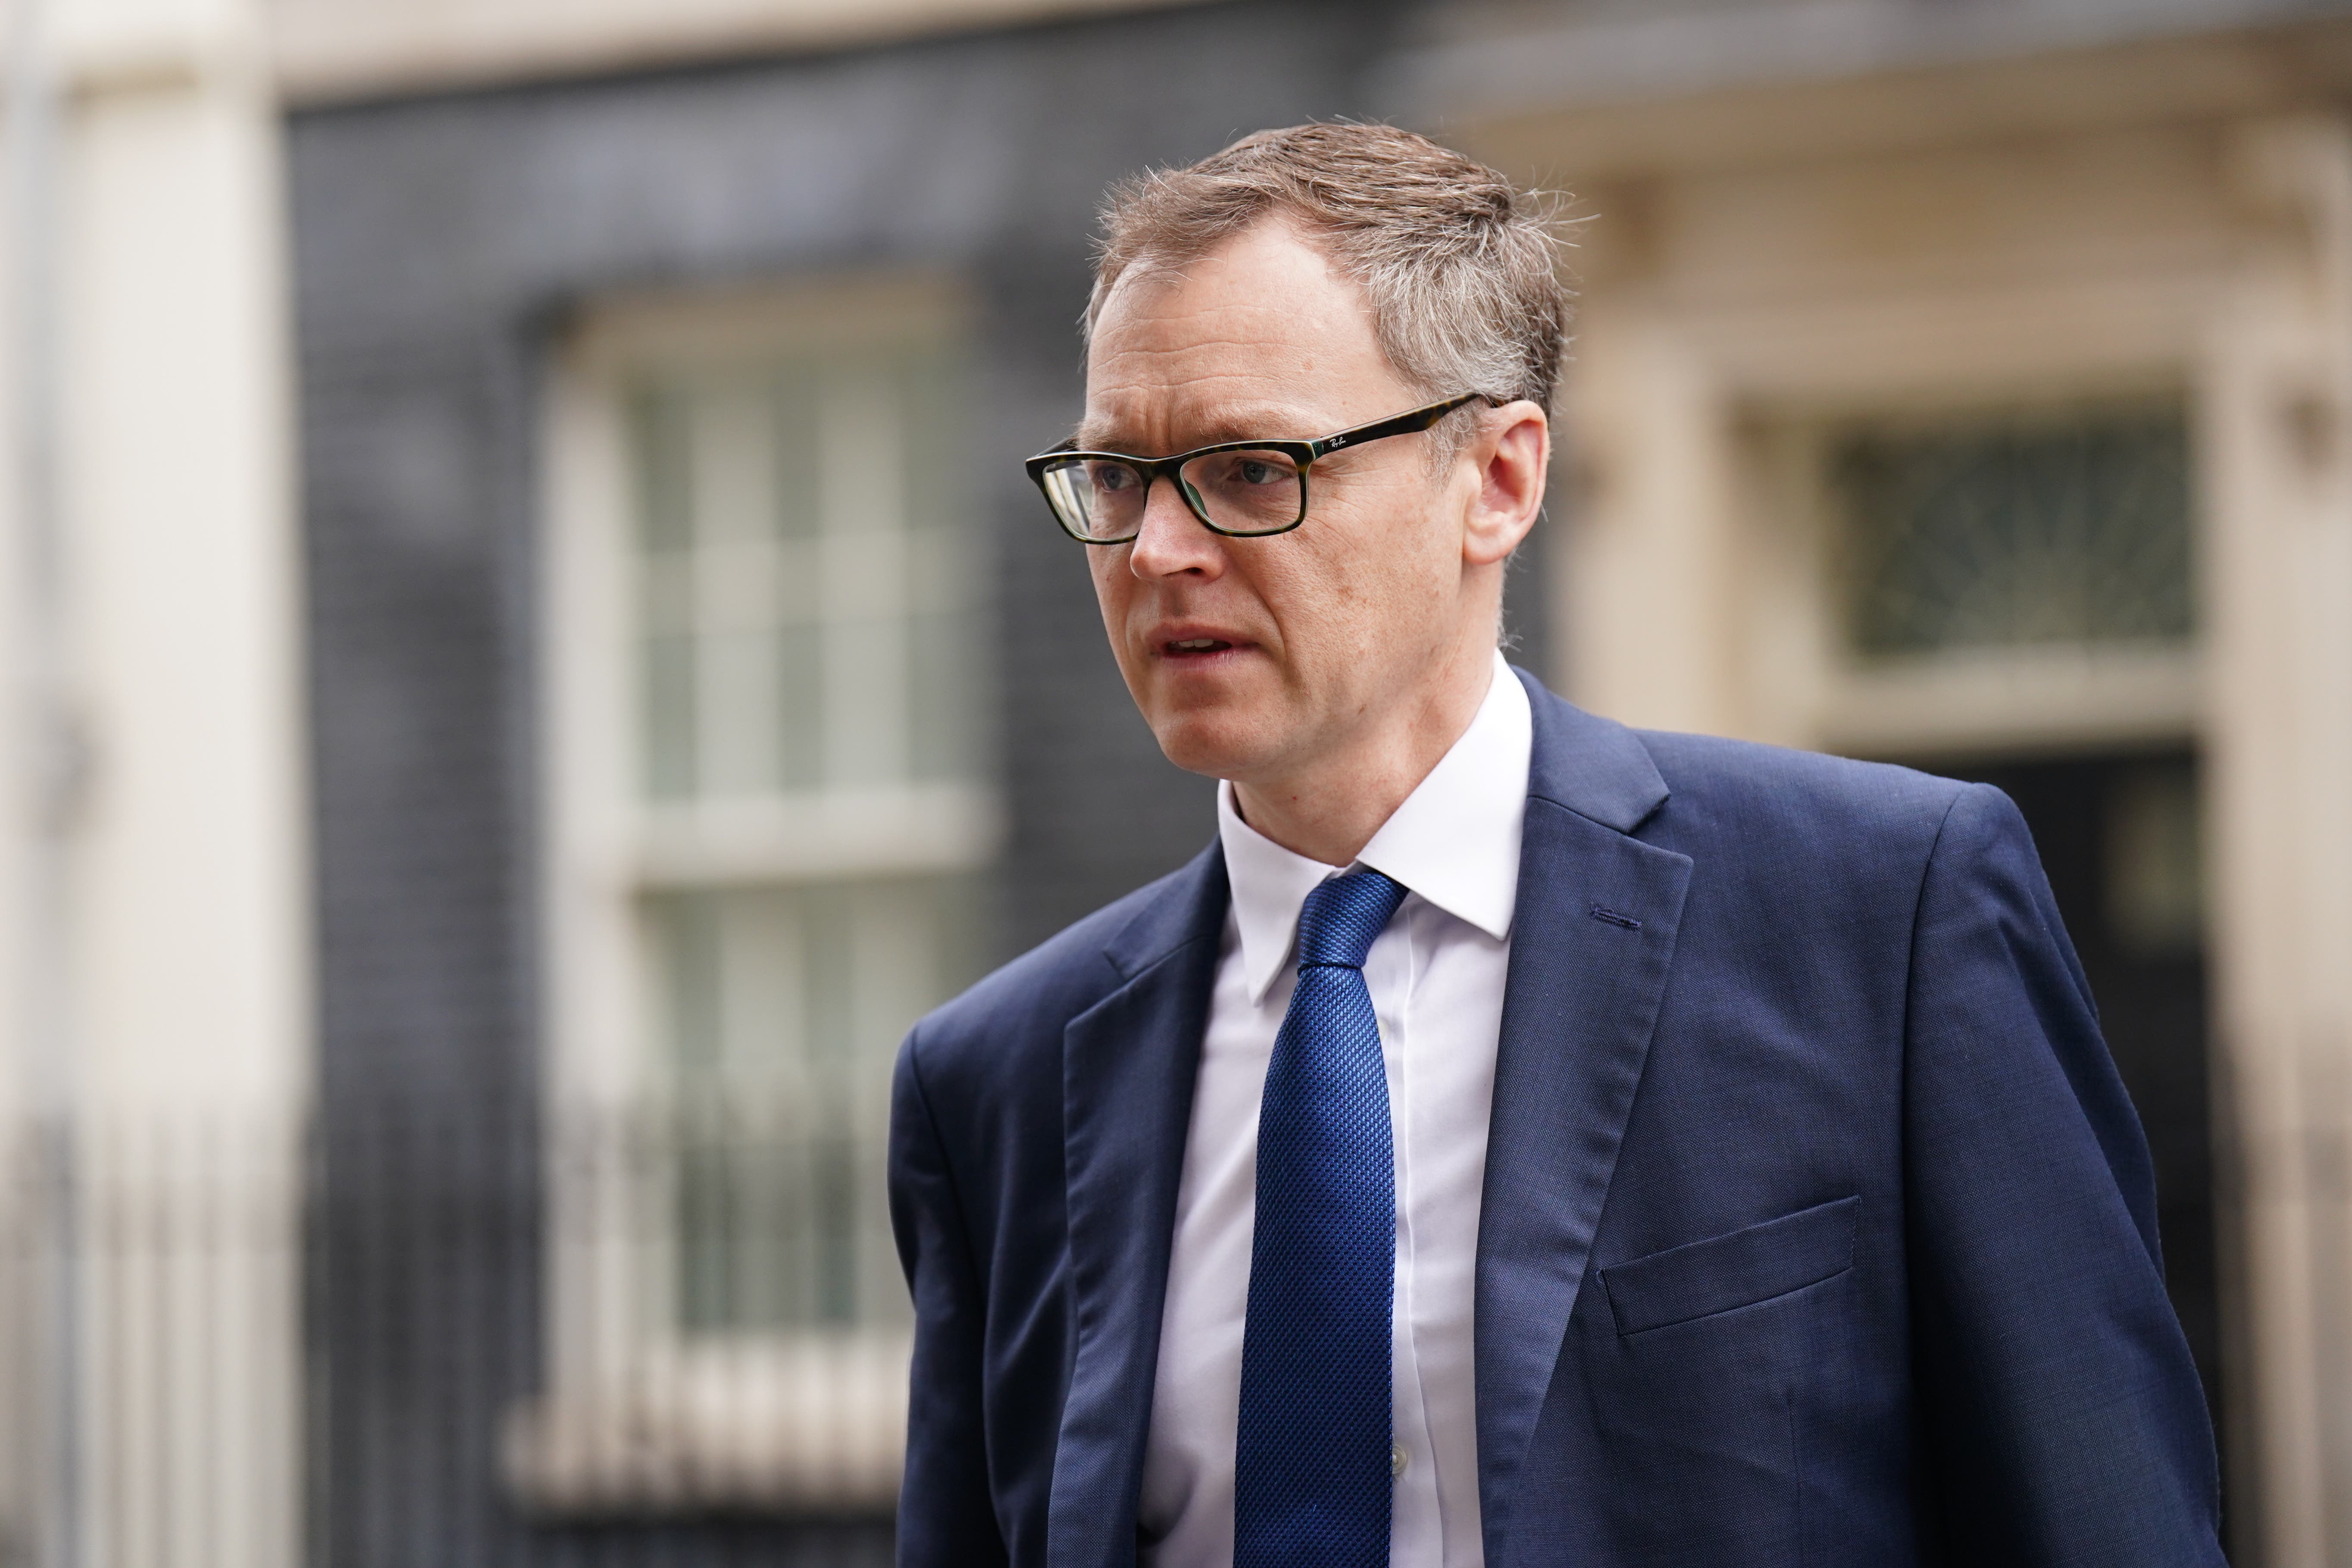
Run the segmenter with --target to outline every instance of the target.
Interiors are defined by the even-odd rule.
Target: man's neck
[[[1490,647],[1449,668],[1418,702],[1396,710],[1394,720],[1340,753],[1324,757],[1295,773],[1255,781],[1234,781],[1235,804],[1244,820],[1256,832],[1295,853],[1333,867],[1349,865],[1471,725],[1496,675]]]

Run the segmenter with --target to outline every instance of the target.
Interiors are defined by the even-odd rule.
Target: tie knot
[[[1301,910],[1297,938],[1297,961],[1299,967],[1324,966],[1360,969],[1371,944],[1401,904],[1406,893],[1404,887],[1379,871],[1366,870],[1327,879],[1308,894]]]

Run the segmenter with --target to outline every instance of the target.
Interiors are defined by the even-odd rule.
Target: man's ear
[[[1488,412],[1477,437],[1471,442],[1465,457],[1477,467],[1478,489],[1471,499],[1465,523],[1464,555],[1467,565],[1486,565],[1505,560],[1530,531],[1544,501],[1549,451],[1549,421],[1543,409],[1533,402],[1521,399]]]

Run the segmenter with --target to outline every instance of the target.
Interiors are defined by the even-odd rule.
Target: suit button
[[[1392,1445],[1391,1456],[1392,1479],[1403,1477],[1409,1463],[1409,1454],[1401,1445]]]

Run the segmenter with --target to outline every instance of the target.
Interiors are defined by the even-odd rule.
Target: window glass
[[[950,497],[959,365],[949,350],[924,345],[788,355],[762,370],[667,375],[645,384],[633,401],[638,494],[637,592],[642,792],[654,803],[742,801],[973,778],[982,771],[973,710],[978,674],[964,631],[972,577]]]
[[[2110,784],[2105,814],[2106,921],[2120,947],[2136,955],[2164,957],[2196,952],[2203,939],[2205,896],[2198,782],[2193,763],[2186,758],[2142,763],[2118,771]]]
[[[909,1022],[972,974],[975,888],[968,875],[839,880],[662,894],[648,900],[665,1045],[688,1089],[677,1101],[678,1313],[688,1331],[877,1323],[903,1319],[907,1306],[880,1188],[888,1064]]]
[[[627,401],[637,519],[630,535],[639,811],[650,832],[685,826],[700,852],[640,891],[636,912],[651,992],[646,1030],[669,1085],[676,1126],[667,1161],[676,1327],[690,1334],[897,1324],[906,1312],[881,1188],[890,1060],[911,1022],[977,975],[977,875],[968,867],[825,866],[820,875],[781,875],[754,834],[693,833],[698,822],[824,822],[842,805],[921,810],[925,788],[983,784],[982,667],[975,656],[973,562],[951,504],[961,365],[949,345],[887,341],[867,348],[782,353],[761,363],[647,375]]]
[[[2192,632],[2190,478],[2186,419],[2178,403],[2091,405],[2049,414],[1948,420],[1930,425],[1851,427],[1832,441],[1828,473],[1842,534],[1838,552],[1848,646],[1865,659],[2036,645],[2184,641]]]

